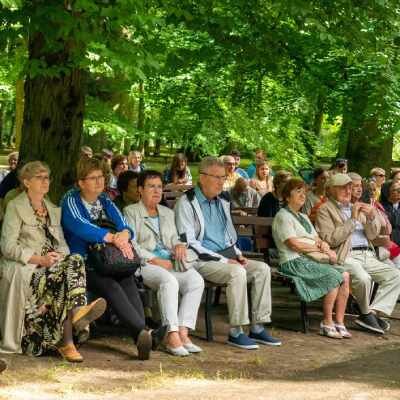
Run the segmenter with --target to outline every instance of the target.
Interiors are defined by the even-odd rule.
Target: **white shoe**
[[[185,344],[183,344],[183,347],[190,353],[199,353],[203,351],[200,347],[191,342]]]
[[[184,357],[189,356],[190,354],[188,350],[185,347],[181,346],[174,348],[167,346],[166,347],[166,351],[171,354],[175,356]]]

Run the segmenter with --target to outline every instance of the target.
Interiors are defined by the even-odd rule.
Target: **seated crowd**
[[[320,168],[315,170],[311,187],[285,170],[272,171],[263,150],[257,151],[255,163],[246,170],[240,168],[240,153],[235,150],[222,158],[206,157],[200,162],[198,183],[194,185],[186,156],[178,152],[163,174],[143,166],[141,152],[131,151],[128,157],[105,150],[94,156],[91,147],[83,146],[76,170],[74,186],[63,196],[60,208],[51,203],[47,196],[50,188],[50,169],[40,161],[29,162],[16,170],[18,153],[12,153],[0,190],[4,215],[2,221],[0,271],[0,352],[23,353],[38,356],[54,350],[71,363],[84,360],[75,345],[88,340],[90,323],[102,316],[106,309],[127,329],[137,349],[139,359],[145,360],[162,344],[167,352],[176,356],[188,356],[203,350],[191,340],[190,334],[195,328],[205,282],[225,286],[229,324],[227,344],[244,349],[257,349],[260,345],[280,346],[281,340],[272,336],[265,326],[271,322],[272,307],[270,266],[263,262],[244,257],[232,218],[236,208],[243,216],[252,208],[259,217],[273,217],[272,234],[279,256],[279,273],[294,283],[298,296],[307,303],[322,298],[323,316],[320,325],[320,334],[333,339],[352,338],[344,318],[350,291],[359,308],[356,324],[365,330],[380,334],[390,329],[389,320],[400,294],[400,192],[399,171],[394,171],[392,179],[385,183],[385,170],[375,167],[367,179],[353,172],[347,173],[347,160],[338,159],[329,171]],[[142,284],[156,293],[161,322],[150,330],[141,293]],[[163,194],[165,190],[177,192],[174,209],[165,206]],[[113,266],[105,255],[122,261]]]

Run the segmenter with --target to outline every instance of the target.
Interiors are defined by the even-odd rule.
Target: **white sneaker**
[[[185,344],[183,344],[183,347],[190,353],[199,353],[203,351],[200,347],[191,342]]]
[[[184,357],[189,356],[190,354],[188,350],[185,347],[181,346],[174,348],[167,346],[166,347],[166,351],[171,354],[175,356]]]

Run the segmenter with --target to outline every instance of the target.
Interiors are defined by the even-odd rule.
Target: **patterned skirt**
[[[279,270],[282,275],[291,279],[294,283],[298,294],[303,301],[310,302],[325,296],[328,292],[337,287],[343,282],[342,274],[345,270],[342,268],[337,266],[333,267],[332,265],[319,263],[304,256],[296,258],[280,265]]]
[[[32,290],[32,294],[26,303],[25,308],[24,335],[22,341],[22,351],[35,356],[39,356],[49,350],[53,350],[62,343],[63,335],[63,324],[68,316],[68,312],[76,307],[84,306],[86,303],[86,282],[85,267],[82,256],[75,254],[66,257],[56,264],[49,268],[40,268],[33,274],[30,285]],[[73,332],[77,337],[78,342],[87,339],[88,332]]]

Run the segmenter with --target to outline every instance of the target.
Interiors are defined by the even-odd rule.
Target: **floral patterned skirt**
[[[66,257],[56,264],[49,268],[41,268],[33,273],[30,285],[32,290],[32,294],[26,303],[25,308],[24,335],[22,341],[22,351],[35,356],[39,356],[48,350],[53,350],[62,342],[63,336],[63,324],[67,317],[68,312],[76,307],[84,306],[86,303],[86,278],[84,261],[81,256],[77,254],[73,254]],[[77,336],[78,342],[87,339],[88,332],[73,332]]]

